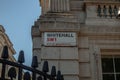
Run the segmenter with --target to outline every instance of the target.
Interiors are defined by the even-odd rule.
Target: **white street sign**
[[[44,45],[47,46],[76,46],[76,33],[74,32],[45,32],[44,35]]]

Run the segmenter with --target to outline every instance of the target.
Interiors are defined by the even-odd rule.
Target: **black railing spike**
[[[37,68],[38,66],[38,61],[37,56],[33,56],[32,62],[31,66],[34,68]]]
[[[58,70],[57,75],[57,80],[61,80],[61,72],[62,71]]]
[[[3,47],[2,56],[1,57],[5,59],[7,59],[9,57],[8,48],[9,47],[5,46]]]
[[[51,76],[54,77],[56,76],[56,67],[54,66],[52,66],[51,72]]]
[[[24,52],[22,51],[21,50],[18,58],[18,62],[11,61],[8,59],[7,59],[9,56],[8,52],[8,48],[6,45],[3,49],[2,56],[2,58],[0,58],[0,62],[2,66],[1,67],[1,75],[0,80],[11,80],[15,79],[20,80],[64,80],[63,75],[62,76],[60,71],[56,72],[56,67],[54,66],[52,66],[51,73],[52,74],[46,73],[50,71],[49,70],[48,61],[44,61],[42,71],[35,69],[38,67],[38,63],[37,56],[33,56],[32,64],[30,65],[33,67],[29,67],[23,64],[21,64],[25,62],[24,56]],[[28,72],[23,72],[25,71],[23,70],[27,70]],[[29,70],[30,72],[29,74]],[[6,75],[7,74],[9,75]]]
[[[10,79],[13,80],[14,77],[15,79],[17,75],[16,70],[14,67],[11,67],[8,72],[8,77],[12,78]]]
[[[25,72],[23,78],[25,80],[31,80],[31,76],[29,72]]]
[[[48,61],[44,61],[42,71],[46,73],[47,72],[49,72]]]
[[[19,63],[24,63],[25,61],[24,55],[24,51],[21,50],[19,53],[18,60]]]

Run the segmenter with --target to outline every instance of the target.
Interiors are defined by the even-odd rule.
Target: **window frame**
[[[120,54],[119,56],[115,55],[109,55],[105,56],[106,55],[102,56],[101,57],[101,61],[102,73],[102,79],[104,74],[105,75],[109,74],[107,75],[112,74],[114,75],[114,80],[117,80],[117,75],[119,74],[120,76],[120,70],[118,73],[116,70],[116,64],[115,66],[116,62],[115,64],[115,59],[120,58]],[[103,63],[102,59],[110,59],[108,58],[112,59],[113,63],[113,72],[103,72]],[[103,80],[104,80],[104,79],[103,78]]]

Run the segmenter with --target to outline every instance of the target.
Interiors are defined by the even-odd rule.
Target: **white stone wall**
[[[44,60],[48,60],[50,69],[51,69],[52,65],[55,65],[58,71],[60,69],[65,78],[65,80],[102,80],[102,75],[101,60],[101,56],[106,55],[116,55],[120,55],[120,29],[119,25],[120,25],[119,19],[113,18],[112,19],[108,18],[101,18],[97,16],[97,5],[99,4],[106,5],[103,3],[94,2],[86,1],[85,2],[78,0],[70,0],[69,5],[70,10],[69,12],[59,13],[59,12],[58,8],[61,10],[61,8],[59,6],[62,4],[57,5],[58,4],[58,0],[57,0],[52,7],[57,6],[57,8],[54,10],[58,12],[58,13],[49,13],[45,15],[42,15],[35,25],[39,26],[39,28],[33,27],[32,38],[33,36],[33,55],[37,55],[39,58],[40,67],[43,63]],[[77,34],[77,39],[76,37],[77,42],[77,46],[72,47],[70,46],[66,47],[60,46],[50,46],[52,47],[44,46],[43,43],[43,38],[42,34],[45,32],[61,32],[76,32]],[[112,2],[111,3],[107,2],[109,3],[106,2],[108,6],[108,4],[112,5]],[[120,5],[117,3],[113,3],[115,5]],[[59,1],[63,1],[61,0],[59,0]],[[38,68],[41,69],[41,67]]]

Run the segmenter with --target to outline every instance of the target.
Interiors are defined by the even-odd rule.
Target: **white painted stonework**
[[[62,0],[50,0],[48,1],[56,1],[51,3],[50,3],[44,2],[46,0],[39,0],[42,2],[40,2],[42,9],[42,13],[40,17],[35,23],[35,24],[32,28],[33,51],[33,55],[35,55],[39,57],[39,69],[41,69],[40,65],[42,65],[44,60],[48,60],[50,68],[51,68],[52,64],[56,66],[57,70],[61,70],[61,71],[64,76],[65,80],[102,80],[102,75],[101,58],[102,56],[111,55],[120,55],[120,18],[116,19],[114,15],[111,19],[108,12],[107,13],[107,17],[105,18],[103,13],[101,13],[102,17],[99,17],[97,11],[98,5],[102,6],[106,5],[108,9],[108,5],[120,7],[120,3],[119,1],[109,0]],[[75,45],[67,45],[57,46],[53,45],[53,41],[50,46],[46,46],[46,42],[45,38],[48,38],[44,35],[46,32],[51,33],[58,33],[56,32],[64,33],[62,32],[69,33],[75,33],[75,36],[73,42],[75,42]],[[72,41],[71,38],[65,39],[67,38],[63,38],[62,41],[66,43],[67,42]],[[49,5],[52,5],[52,7],[48,7],[48,4],[49,3]],[[67,5],[65,7],[64,3],[65,4]],[[59,5],[58,3],[60,1]],[[62,4],[63,1],[63,6]]]

